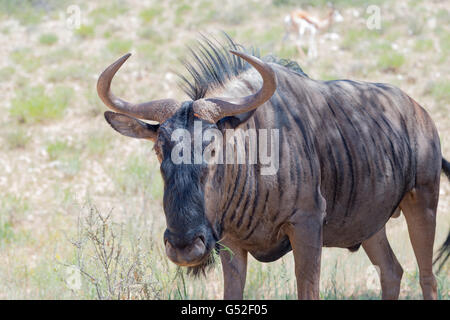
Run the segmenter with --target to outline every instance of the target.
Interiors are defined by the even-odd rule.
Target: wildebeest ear
[[[159,125],[152,125],[137,119],[124,114],[107,111],[104,114],[106,120],[111,126],[114,129],[123,135],[130,137],[150,140],[154,141],[156,138]]]
[[[218,125],[226,123],[228,124],[234,129],[238,128],[239,126],[243,124],[248,120],[249,120],[256,110],[255,108],[254,110],[233,116],[226,117],[220,120],[219,119]]]

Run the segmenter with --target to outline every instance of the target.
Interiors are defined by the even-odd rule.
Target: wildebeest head
[[[195,99],[181,103],[171,99],[158,100],[136,104],[130,103],[113,95],[110,90],[110,86],[113,76],[131,54],[128,54],[119,59],[107,68],[99,77],[97,87],[99,96],[108,107],[116,112],[106,111],[105,116],[108,123],[116,130],[122,134],[130,137],[148,139],[155,143],[154,148],[161,164],[161,172],[164,182],[164,209],[166,217],[167,228],[164,234],[164,241],[168,257],[175,263],[182,266],[195,267],[205,266],[210,261],[211,253],[220,235],[220,231],[214,229],[214,221],[208,221],[205,206],[204,192],[210,166],[204,161],[190,161],[190,163],[179,163],[173,159],[172,153],[177,142],[173,134],[180,129],[187,131],[193,139],[187,143],[192,145],[190,158],[195,157],[194,153],[199,151],[194,142],[195,122],[200,123],[202,132],[208,129],[220,129],[217,122],[230,121],[234,127],[246,121],[255,109],[269,99],[276,89],[276,79],[272,68],[266,63],[253,56],[238,51],[230,51],[235,55],[241,57],[257,70],[262,77],[263,84],[260,90],[254,94],[245,97],[221,98],[207,98]],[[200,154],[212,141],[202,141]],[[137,119],[137,118],[159,122],[153,125]]]

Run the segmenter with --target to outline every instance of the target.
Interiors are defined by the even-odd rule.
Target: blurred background
[[[0,299],[185,299],[222,298],[223,283],[220,263],[203,278],[193,279],[167,260],[162,242],[165,225],[162,203],[163,187],[158,164],[150,143],[124,137],[113,131],[103,119],[106,108],[96,95],[96,80],[102,69],[127,52],[134,53],[113,82],[114,92],[132,102],[171,97],[182,101],[188,98],[178,87],[178,73],[186,74],[180,59],[188,57],[187,45],[195,45],[201,31],[219,37],[222,30],[243,46],[259,48],[262,55],[271,54],[297,61],[310,78],[325,80],[344,78],[394,84],[416,99],[435,119],[441,138],[443,154],[450,158],[450,77],[450,2],[434,0],[345,0],[333,1],[281,0],[245,1],[233,0],[128,1],[0,0]],[[377,274],[362,249],[353,254],[346,250],[325,248],[322,261],[321,294],[322,299],[379,299],[380,293]],[[250,258],[244,298],[267,299],[295,299],[296,295],[292,253],[275,262],[266,265]],[[407,233],[405,221],[402,217],[388,221],[387,230],[392,247],[404,269],[401,291],[401,299],[421,299],[417,267]],[[314,40],[318,54],[309,56],[308,36],[300,42],[284,19],[294,10],[300,9],[324,23],[332,7],[342,16],[318,31]],[[450,184],[442,179],[435,249],[443,242],[449,230]],[[439,299],[448,299],[450,291],[448,266],[438,274]],[[373,23],[378,11],[379,25]]]

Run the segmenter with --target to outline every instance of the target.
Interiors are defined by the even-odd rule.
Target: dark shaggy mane
[[[194,101],[205,97],[208,90],[219,87],[223,87],[227,81],[246,71],[251,67],[248,63],[236,56],[230,53],[229,50],[244,51],[261,59],[259,51],[252,47],[247,49],[233,41],[229,35],[223,33],[225,41],[221,42],[211,37],[201,36],[202,38],[197,44],[195,48],[188,47],[191,56],[189,61],[184,59],[182,62],[190,75],[190,79],[180,74],[181,81],[180,85],[184,92]],[[267,56],[262,58],[264,61],[276,63],[290,69],[295,72],[307,76],[296,62],[286,59],[279,59],[274,56]]]

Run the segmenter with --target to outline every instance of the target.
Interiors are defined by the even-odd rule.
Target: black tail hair
[[[447,237],[447,238],[441,247],[438,252],[438,254],[434,261],[434,265],[438,262],[440,263],[438,268],[438,272],[440,271],[450,256],[450,231]],[[442,171],[450,181],[450,163],[446,159],[442,158]]]
[[[446,159],[442,158],[442,170],[448,179],[450,180],[450,161],[449,163]]]

